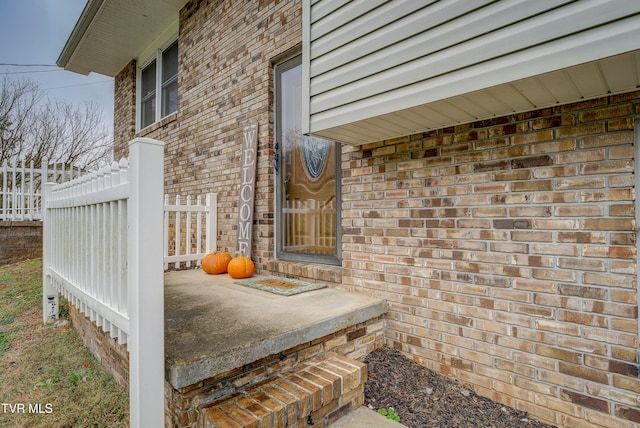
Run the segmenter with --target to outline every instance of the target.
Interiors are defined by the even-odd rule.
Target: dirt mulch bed
[[[387,408],[391,407],[398,413],[401,423],[411,428],[446,427],[472,428],[479,427],[511,428],[518,427],[552,428],[552,426],[529,418],[525,413],[492,401],[478,395],[460,383],[428,369],[408,359],[398,351],[387,348],[382,348],[369,354],[364,361],[368,366],[369,377],[365,385],[365,404],[374,409]]]

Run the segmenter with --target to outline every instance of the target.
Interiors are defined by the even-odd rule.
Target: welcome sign
[[[254,202],[257,149],[257,134],[258,126],[257,122],[252,121],[243,128],[243,139],[241,157],[240,186],[239,197],[240,195],[237,238],[237,250],[247,257],[251,257]]]

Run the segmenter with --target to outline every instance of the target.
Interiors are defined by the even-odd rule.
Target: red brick
[[[631,103],[625,104],[617,105],[591,110],[584,111],[579,113],[578,118],[580,122],[586,122],[624,116],[628,116],[633,114],[633,106]]]
[[[252,391],[249,395],[249,397],[241,395],[232,398],[236,405],[254,415],[258,421],[260,427],[272,425],[275,422],[284,421],[284,415],[283,406],[261,392],[257,393]],[[266,403],[270,403],[273,407],[266,406]]]
[[[284,404],[284,413],[286,413],[286,419],[290,421],[296,420],[303,417],[304,415],[298,413],[298,402],[295,397],[291,394],[284,391],[278,388],[271,384],[267,384],[261,387],[261,389],[267,396],[272,397],[280,402]]]
[[[493,181],[508,181],[529,180],[531,177],[531,171],[526,169],[521,169],[517,170],[498,171],[493,174]]]
[[[561,321],[565,321],[569,322],[594,326],[596,327],[607,328],[609,324],[609,318],[604,316],[581,312],[573,311],[569,311],[563,310],[558,312],[558,319]]]
[[[602,371],[582,366],[564,363],[560,361],[559,366],[559,372],[572,376],[603,384],[609,384],[609,377],[607,373]]]
[[[561,153],[556,155],[556,164],[562,165],[563,164],[569,164],[576,163],[581,164],[587,162],[592,162],[601,161],[606,158],[606,153],[604,149],[593,149],[595,150],[584,151],[580,151]]]
[[[583,354],[541,344],[536,345],[536,354],[565,361],[576,363],[582,363],[582,355]]]
[[[618,133],[610,133],[602,135],[596,136],[587,137],[583,139],[582,146],[585,148],[594,148],[617,145],[629,145],[633,144],[633,132],[620,132]]]
[[[523,181],[513,182],[511,186],[512,192],[527,192],[534,191],[538,192],[545,191],[552,191],[552,182],[549,180],[534,180],[532,181]]]
[[[308,371],[305,370],[296,372],[299,377],[304,379],[314,384],[319,386],[321,389],[322,402],[324,406],[333,399],[333,386],[332,382],[316,375]]]
[[[312,396],[309,392],[284,379],[280,379],[273,385],[279,388],[290,394],[295,398],[298,403],[298,410],[297,414],[302,416],[306,415],[310,413],[312,408],[312,401],[311,403]]]
[[[609,372],[616,373],[637,378],[639,374],[639,368],[637,364],[630,364],[625,362],[610,360],[608,366]]]
[[[604,174],[627,173],[632,173],[634,169],[633,161],[629,160],[617,160],[615,161],[603,162],[586,164],[581,166],[581,174],[585,175],[596,174]]]
[[[215,406],[224,412],[229,416],[240,423],[242,427],[249,428],[259,428],[259,423],[257,418],[250,414],[245,410],[239,407],[231,401],[225,401]]]
[[[586,191],[582,192],[581,197],[582,202],[600,202],[623,201],[629,201],[633,200],[633,195],[631,189],[614,189],[610,190],[606,190]]]
[[[206,411],[206,417],[207,421],[205,426],[208,428],[243,428],[243,426],[235,421],[219,408],[217,406]]]
[[[579,136],[587,135],[592,134],[600,134],[604,132],[604,123],[600,122],[598,123],[588,124],[566,127],[562,128],[558,128],[555,132],[557,138],[563,138]]]
[[[559,293],[562,295],[566,295],[579,297],[592,299],[607,300],[608,298],[608,291],[606,288],[594,287],[590,287],[581,285],[559,284]]]
[[[606,401],[572,391],[565,389],[561,389],[560,394],[561,398],[565,400],[570,401],[576,404],[589,408],[603,412],[610,413],[610,404]]]
[[[535,130],[536,129],[555,128],[561,126],[567,126],[575,124],[575,120],[573,115],[557,115],[545,117],[531,121],[531,128]]]
[[[598,244],[602,244],[606,243],[606,234],[597,232],[558,232],[558,241],[561,242],[585,243]]]
[[[616,404],[615,407],[615,415],[623,419],[629,420],[640,424],[640,410],[637,408],[632,408]]]
[[[519,145],[528,144],[541,142],[548,141],[553,139],[553,130],[544,130],[530,133],[515,135],[512,137],[513,145]]]
[[[613,380],[612,384],[617,387],[635,392],[640,394],[640,379],[635,378],[631,378],[624,376],[613,374]]]
[[[602,273],[602,274],[590,272],[586,272],[584,275],[583,280],[586,284],[591,284],[614,287],[618,287],[631,288],[635,287],[635,283],[634,278],[630,276]]]

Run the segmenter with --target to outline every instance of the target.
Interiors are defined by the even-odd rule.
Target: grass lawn
[[[82,340],[69,325],[63,327],[45,326],[42,321],[42,262],[38,259],[0,267],[0,386],[0,427],[127,427],[129,417],[127,392],[120,387],[83,345]],[[64,319],[66,304],[61,298],[61,314]]]

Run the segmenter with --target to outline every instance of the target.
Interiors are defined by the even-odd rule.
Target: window
[[[141,112],[141,129],[155,122],[156,100],[156,62],[155,60],[145,68],[141,73],[141,100],[140,104]]]
[[[162,100],[161,104],[162,108],[162,117],[166,116],[176,111],[177,111],[178,101],[177,92],[178,94],[178,49],[177,42],[176,42],[162,53],[162,80],[161,84],[162,88]]]
[[[277,182],[276,193],[276,254],[278,258],[288,260],[336,264],[340,264],[340,187],[340,147],[338,143],[301,134],[302,79],[301,55],[297,56],[275,66],[276,110],[276,150],[277,154],[276,171]]]
[[[139,94],[139,128],[142,129],[158,121],[164,117],[176,111],[178,106],[178,43],[176,41],[163,51],[159,51],[155,58],[140,71],[138,80],[140,89]]]

